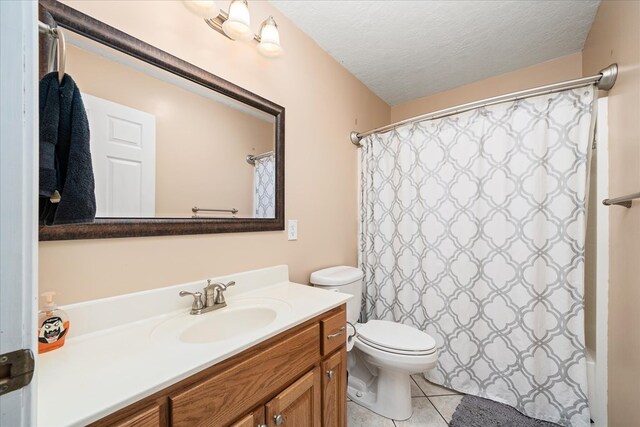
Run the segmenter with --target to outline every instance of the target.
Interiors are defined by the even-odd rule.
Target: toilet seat
[[[372,320],[357,327],[357,338],[361,343],[376,349],[382,351],[394,354],[409,356],[424,356],[432,354],[436,352],[436,344],[434,339],[429,335],[413,327],[395,322],[380,320]]]

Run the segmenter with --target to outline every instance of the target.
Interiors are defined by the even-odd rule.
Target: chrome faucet
[[[224,296],[224,291],[226,291],[228,287],[235,285],[235,281],[231,281],[226,284],[216,282],[212,284],[211,279],[207,280],[207,285],[204,289],[204,303],[203,301],[201,292],[194,292],[180,291],[179,296],[183,297],[189,295],[193,296],[194,300],[190,312],[191,315],[199,315],[225,307],[227,305]]]

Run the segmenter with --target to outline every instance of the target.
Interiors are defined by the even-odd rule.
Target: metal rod
[[[230,209],[208,209],[204,208],[192,207],[192,212],[197,214],[199,212],[226,212],[234,214],[238,213],[238,210],[234,208]]]
[[[605,199],[602,203],[607,206],[617,205],[626,207],[627,208],[632,208],[632,201],[636,199],[640,199],[640,192],[635,193],[620,197],[611,199]]]
[[[47,24],[42,22],[43,21],[38,21],[38,29],[40,33],[47,33],[50,35],[55,37],[55,33],[50,25]]]
[[[250,165],[255,165],[255,161],[264,158],[274,155],[274,151],[270,151],[257,155],[247,155],[246,158],[247,163],[252,164]]]
[[[356,146],[360,146],[360,140],[364,137],[377,133],[383,133],[394,129],[400,126],[411,123],[441,118],[460,113],[483,107],[517,100],[539,95],[553,93],[560,91],[584,86],[595,83],[597,88],[603,90],[609,90],[614,86],[618,72],[618,67],[615,63],[602,70],[596,75],[553,84],[543,86],[493,97],[460,105],[417,116],[361,133],[353,131],[350,135],[351,142]]]

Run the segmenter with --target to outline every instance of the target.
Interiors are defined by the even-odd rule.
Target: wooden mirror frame
[[[275,192],[275,218],[139,218],[100,218],[90,224],[84,224],[41,226],[39,230],[39,241],[64,240],[198,234],[284,230],[285,112],[283,107],[157,48],[59,2],[55,0],[40,0],[40,6],[51,14],[57,25],[183,78],[274,116],[275,120],[276,187]]]

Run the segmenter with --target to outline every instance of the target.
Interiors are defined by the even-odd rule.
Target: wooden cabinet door
[[[278,342],[240,363],[236,364],[201,382],[169,396],[171,407],[171,426],[176,427],[224,427],[279,391],[296,378],[318,363],[320,359],[320,326],[316,323],[291,336]]]
[[[322,397],[323,427],[346,427],[346,389],[347,385],[346,370],[346,349],[345,347],[331,356],[322,363]]]
[[[230,427],[259,427],[264,425],[265,408],[262,406],[243,417],[239,420],[231,425]]]
[[[267,424],[268,427],[282,426],[287,427],[320,427],[321,423],[321,387],[320,368],[316,368],[306,374],[266,404]]]

